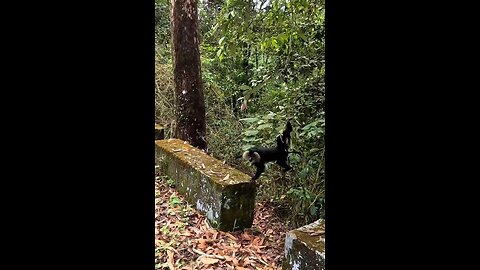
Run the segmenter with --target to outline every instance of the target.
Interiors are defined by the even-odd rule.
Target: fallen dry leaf
[[[160,265],[164,263],[165,267],[158,269],[193,270],[232,270],[236,269],[243,270],[279,270],[278,265],[282,264],[285,234],[293,227],[288,229],[276,213],[275,205],[264,203],[256,203],[255,214],[251,230],[232,232],[222,232],[215,229],[208,222],[205,216],[194,210],[187,217],[182,214],[188,204],[174,188],[169,187],[164,178],[160,177],[155,183],[156,187],[155,196],[155,243],[160,249],[156,252],[155,263]],[[170,199],[172,194],[180,199],[182,203],[171,206]],[[181,233],[179,228],[186,228]],[[180,263],[181,267],[176,266],[175,263]]]
[[[187,236],[188,237],[193,235],[188,231],[186,231],[182,233],[177,234],[180,236]]]
[[[202,257],[201,260],[201,262],[205,264],[206,265],[214,264],[218,262],[220,260],[218,259],[210,258],[206,257]]]
[[[247,257],[247,258],[244,259],[244,263],[243,264],[245,265],[254,263],[256,261],[254,261]]]
[[[242,233],[242,239],[245,240],[250,241],[251,240],[251,236],[246,233]]]
[[[167,249],[168,260],[167,262],[170,269],[172,270],[176,269],[174,267],[174,255],[172,251],[168,250]]]
[[[218,233],[219,235],[218,231],[215,231],[212,236],[212,239],[217,239]]]
[[[197,249],[198,248],[201,250],[205,250],[208,246],[209,245],[205,242],[208,242],[204,239],[200,239],[198,240],[199,244],[197,245]]]
[[[262,237],[259,242],[258,244],[261,245],[265,244],[264,243],[265,237]]]
[[[238,238],[237,238],[231,234],[229,233],[225,233],[226,236],[231,239],[235,241],[238,241]]]

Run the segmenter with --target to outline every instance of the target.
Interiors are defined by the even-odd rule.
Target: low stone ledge
[[[285,270],[308,270],[312,269],[319,270],[324,270],[325,268],[325,222],[322,218],[317,221],[294,230],[290,231],[287,235],[285,241],[285,256],[282,268]]]
[[[230,231],[252,227],[255,203],[256,185],[250,181],[251,177],[239,171],[208,155],[204,152],[178,139],[156,140],[155,142],[156,163],[160,173],[175,181],[176,185],[176,190],[185,197],[188,202],[201,212],[205,214],[207,218],[213,226],[223,231]]]

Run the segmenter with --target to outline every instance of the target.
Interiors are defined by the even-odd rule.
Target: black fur
[[[244,158],[251,161],[253,165],[255,165],[257,169],[256,174],[252,177],[252,181],[258,179],[265,169],[265,163],[270,162],[276,161],[277,164],[284,168],[284,172],[294,169],[287,163],[288,154],[293,153],[300,153],[298,152],[290,152],[288,151],[290,144],[291,139],[290,134],[293,130],[292,125],[288,121],[284,130],[281,135],[278,135],[276,140],[277,144],[275,148],[255,147],[251,148],[244,152],[243,157]]]

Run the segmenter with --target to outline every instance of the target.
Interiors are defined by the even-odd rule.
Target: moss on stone
[[[156,140],[156,162],[161,173],[167,175],[176,181],[176,189],[185,196],[186,200],[199,210],[205,214],[210,222],[217,225],[219,229],[227,231],[251,227],[253,220],[253,214],[255,203],[255,195],[256,189],[254,183],[250,182],[250,177],[239,171],[208,155],[204,152],[178,139]]]
[[[282,266],[284,270],[291,269],[299,270],[306,269],[316,269],[320,270],[325,269],[325,241],[324,237],[325,229],[325,222],[321,219],[313,223],[291,231],[287,235],[285,241],[285,258]]]

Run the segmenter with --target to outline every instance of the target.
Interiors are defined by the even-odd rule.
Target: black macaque
[[[277,141],[277,146],[274,148],[258,147],[254,147],[249,149],[243,153],[242,157],[247,160],[251,161],[253,165],[255,165],[257,169],[255,174],[252,178],[252,182],[258,179],[265,169],[265,163],[275,161],[279,165],[284,168],[284,172],[294,169],[287,163],[288,154],[293,153],[301,153],[294,151],[288,151],[290,144],[291,139],[290,134],[293,130],[291,123],[287,122],[286,126],[282,134],[277,136],[276,143]]]

